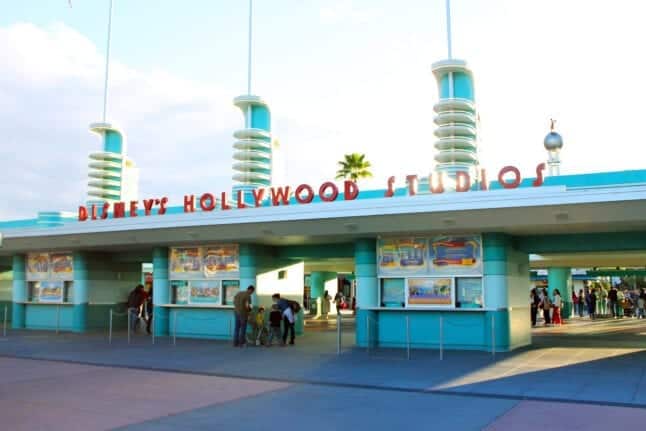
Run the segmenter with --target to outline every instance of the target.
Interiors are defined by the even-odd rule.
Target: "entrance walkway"
[[[296,346],[288,347],[234,349],[226,342],[179,339],[174,347],[169,339],[160,339],[152,346],[148,337],[138,335],[129,346],[123,334],[109,345],[105,334],[90,334],[86,335],[41,333],[28,331],[10,332],[7,340],[0,343],[0,357],[43,359],[133,369],[167,371],[221,377],[231,377],[293,383],[353,388],[394,390],[415,393],[538,401],[563,401],[646,408],[646,330],[643,321],[594,323],[599,330],[597,334],[577,333],[590,330],[576,325],[535,330],[535,346],[510,353],[492,355],[486,352],[445,351],[442,361],[437,351],[413,351],[408,361],[403,350],[366,350],[353,347],[353,333],[345,333],[341,355],[336,355],[336,332],[309,332],[298,338]]]

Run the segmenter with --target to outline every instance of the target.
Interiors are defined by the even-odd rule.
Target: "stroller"
[[[251,334],[247,334],[247,341],[249,345],[261,346],[266,344],[268,336],[268,332],[265,326],[264,321],[264,308],[260,308],[256,313],[252,313],[249,317],[248,322],[252,329]],[[259,320],[259,316],[261,317]]]

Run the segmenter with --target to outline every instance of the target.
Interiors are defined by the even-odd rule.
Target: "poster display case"
[[[379,302],[381,307],[437,308],[442,309],[465,308],[484,308],[482,246],[482,239],[480,235],[451,235],[417,236],[394,238],[380,238],[377,242],[377,270],[380,281]]]

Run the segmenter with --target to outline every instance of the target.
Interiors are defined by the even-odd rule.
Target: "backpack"
[[[288,300],[288,303],[293,312],[296,314],[299,312],[300,312],[301,308],[300,304],[298,302],[290,300]]]

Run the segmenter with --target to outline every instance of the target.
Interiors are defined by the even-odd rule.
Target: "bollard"
[[[496,316],[492,315],[491,324],[491,328],[492,348],[492,357],[495,358],[495,317]]]
[[[443,360],[443,317],[444,316],[440,315],[439,325],[440,335],[439,333],[440,349],[440,360]]]
[[[4,307],[3,332],[3,337],[7,338],[6,337],[7,335],[7,331],[8,309],[6,304]]]
[[[366,350],[369,355],[370,351],[370,328],[369,321],[370,317],[368,316],[366,316]]]
[[[407,353],[407,360],[410,360],[411,355],[410,348],[410,327],[409,316],[406,316],[406,333]]]
[[[337,313],[337,355],[340,355],[341,351],[341,339],[342,335],[341,330],[341,315]]]
[[[130,314],[131,316],[131,311],[128,307],[127,314],[127,328],[128,328],[127,332],[127,336],[128,344],[130,344],[131,338],[131,321]]]
[[[60,305],[57,305],[56,310],[56,332],[57,336],[59,334],[60,318]]]
[[[173,345],[176,346],[176,335],[177,317],[177,311],[175,311],[175,312],[173,315],[174,319],[173,330]]]
[[[113,317],[113,311],[111,308],[109,311],[109,344],[113,343],[112,342],[112,335]]]

